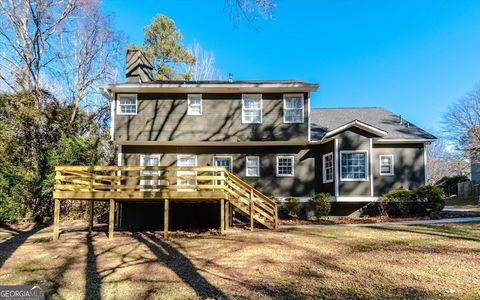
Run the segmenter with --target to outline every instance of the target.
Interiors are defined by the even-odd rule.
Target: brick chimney
[[[131,47],[127,49],[126,56],[126,82],[131,83],[137,83],[153,81],[153,66],[140,49]]]

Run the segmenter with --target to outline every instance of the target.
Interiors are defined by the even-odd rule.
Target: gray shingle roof
[[[356,120],[363,122],[388,132],[387,136],[382,137],[386,139],[436,139],[436,137],[426,131],[403,119],[403,124],[400,124],[400,116],[384,108],[378,107],[372,107],[370,108],[313,108],[311,114],[311,130],[312,140],[319,140],[329,131]],[[407,128],[407,123],[409,124]]]

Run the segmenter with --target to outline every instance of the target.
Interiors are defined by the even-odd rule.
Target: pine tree
[[[157,80],[190,79],[191,75],[189,72],[181,73],[178,71],[180,66],[194,64],[197,58],[185,48],[182,43],[183,38],[181,33],[177,29],[173,20],[163,15],[158,14],[154,19],[150,25],[145,27],[144,34],[144,45],[143,49],[147,57],[154,64],[154,75]]]

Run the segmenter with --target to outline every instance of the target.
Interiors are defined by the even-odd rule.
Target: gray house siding
[[[371,170],[369,170],[370,152],[369,154],[371,134],[356,128],[352,128],[337,135],[338,143],[339,167],[339,172],[341,168],[340,155],[341,151],[351,151],[362,150],[367,151],[367,168],[369,175]],[[371,176],[368,176],[368,181],[342,181],[339,173],[339,180],[339,196],[371,196],[371,183],[370,185]]]
[[[412,189],[425,184],[424,150],[424,144],[373,144],[373,160],[374,196],[380,196],[392,189],[403,187],[407,189]],[[379,165],[379,155],[394,155],[394,176],[380,176]]]
[[[122,146],[122,165],[140,165],[140,154],[160,154],[161,166],[176,166],[177,154],[192,154],[197,155],[197,166],[209,166],[213,165],[213,159],[214,155],[221,156],[232,156],[232,170],[234,174],[240,177],[255,188],[268,196],[273,196],[286,197],[290,196],[301,197],[307,197],[315,192],[315,156],[312,147],[289,146],[237,147],[231,146],[213,147],[207,146],[187,147],[165,146]],[[276,174],[276,155],[289,155],[294,156],[294,176],[290,177],[278,177]],[[260,177],[246,177],[245,168],[246,156],[260,156]]]
[[[202,94],[203,110],[202,115],[187,115],[187,94],[151,93],[142,93],[137,95],[137,115],[122,115],[116,114],[114,128],[114,140],[119,141],[239,141],[308,141],[308,93],[304,93],[304,123],[283,123],[283,93],[268,93],[262,94],[263,107],[262,112],[263,119],[261,124],[242,124],[242,94],[234,93]]]
[[[316,158],[315,163],[315,172],[316,174],[315,179],[316,193],[328,193],[333,196],[335,195],[335,181],[328,183],[323,183],[324,178],[323,177],[323,154],[333,153],[333,161],[335,161],[334,145],[334,141],[331,141],[324,144],[318,146],[315,153]],[[333,172],[334,180],[335,178],[335,167]]]

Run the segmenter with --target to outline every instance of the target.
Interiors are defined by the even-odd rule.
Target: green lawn
[[[73,231],[62,234],[59,242],[49,242],[50,228],[41,230],[32,235],[14,236],[0,244],[0,283],[5,284],[38,284],[53,298],[80,299],[84,298],[125,299],[144,299],[229,298],[252,299],[279,298],[374,299],[480,299],[480,223],[475,223],[419,226],[326,227],[269,231],[259,230],[254,232],[234,230],[223,236],[208,235],[192,237],[179,237],[166,241],[151,233],[118,233],[114,240],[108,240],[103,232],[89,235],[82,231]]]

